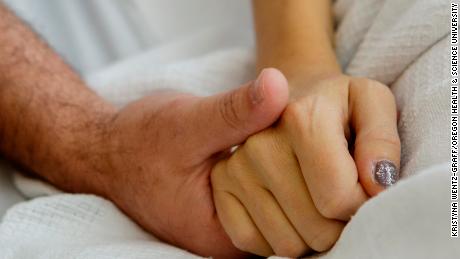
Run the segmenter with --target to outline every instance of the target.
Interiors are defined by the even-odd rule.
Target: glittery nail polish
[[[399,179],[399,171],[395,164],[390,161],[386,160],[382,160],[375,163],[373,172],[374,174],[374,178],[377,183],[386,188],[396,183]]]

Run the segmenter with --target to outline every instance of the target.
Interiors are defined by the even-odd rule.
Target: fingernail
[[[266,70],[262,70],[255,82],[252,85],[250,91],[251,99],[253,103],[253,104],[257,104],[261,103],[264,99],[264,71]]]
[[[390,161],[386,160],[381,160],[376,163],[374,167],[373,174],[374,172],[374,179],[375,179],[377,183],[386,188],[387,187],[394,185],[399,179],[399,171],[395,164]]]

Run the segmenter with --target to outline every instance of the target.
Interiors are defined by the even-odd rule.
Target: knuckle
[[[238,112],[238,95],[237,91],[232,91],[224,96],[217,102],[219,115],[221,116],[221,117],[229,127],[235,130],[241,130],[240,124],[243,122],[243,116],[242,114]]]
[[[373,87],[371,88],[376,92],[375,94],[376,98],[384,98],[392,101],[396,107],[395,101],[395,97],[393,93],[389,87],[380,83],[376,81],[373,81],[373,83],[371,83],[369,87]]]
[[[248,138],[244,144],[244,150],[245,154],[252,158],[258,157],[258,158],[262,156],[272,149],[270,148],[274,146],[273,139],[274,136],[267,131],[264,131],[259,133]],[[266,147],[271,147],[269,148]]]
[[[354,162],[345,160],[337,160],[335,161],[323,161],[320,166],[318,163],[317,173],[322,172],[317,176],[321,178],[321,182],[327,183],[328,188],[326,188],[319,186],[310,190],[314,203],[318,211],[323,217],[333,219],[340,219],[347,216],[346,214],[354,209],[357,200],[354,199],[357,193],[359,195],[359,188],[357,188],[358,176]],[[331,157],[329,155],[325,157]]]
[[[343,228],[343,225],[338,225],[334,224],[318,230],[313,236],[311,240],[311,242],[308,242],[309,246],[314,250],[318,252],[323,252],[329,250],[335,243],[338,239]]]
[[[335,192],[330,192],[319,199],[316,205],[317,208],[320,214],[327,218],[332,219],[337,219],[341,217],[341,214],[344,210],[344,204],[345,198],[346,196],[338,191],[333,191]]]
[[[256,230],[253,228],[249,228],[245,229],[238,229],[236,230],[231,238],[233,245],[237,248],[243,251],[250,252],[257,244],[255,243],[258,238],[258,234]]]
[[[382,98],[395,100],[395,99],[394,95],[388,86],[383,84],[378,81],[370,79],[364,78],[353,78],[351,86],[357,90],[365,93],[368,95],[372,94],[373,97],[381,100]]]
[[[393,133],[388,133],[384,131],[382,131],[374,138],[378,141],[383,143],[388,146],[394,147],[394,148],[399,150],[401,145],[399,137]]]
[[[230,158],[230,159],[227,165],[227,172],[228,178],[224,179],[226,185],[232,185],[235,190],[239,192],[243,195],[250,197],[253,192],[254,188],[257,183],[247,162],[241,157],[245,155],[239,150]]]
[[[370,145],[370,142],[378,142],[380,146],[381,145],[392,148],[392,149],[399,150],[401,146],[400,138],[399,137],[396,132],[396,130],[386,130],[381,127],[377,127],[379,128],[374,129],[359,135],[355,142],[355,145],[360,146],[361,144],[366,145]]]
[[[274,251],[276,255],[281,256],[292,258],[297,258],[307,253],[308,249],[307,245],[302,242],[295,242],[288,240],[281,240],[273,247],[273,251]]]
[[[309,96],[291,103],[286,107],[284,112],[281,118],[281,125],[283,125],[294,132],[302,132],[302,134],[313,134],[316,128],[315,125],[318,125],[318,122],[323,121],[324,117],[325,111],[330,114],[332,110],[336,109],[337,104],[331,100],[328,96],[316,95],[309,95]]]
[[[281,123],[289,128],[293,128],[295,130],[301,131],[304,129],[305,125],[306,119],[304,119],[308,117],[308,111],[312,112],[311,111],[311,109],[316,105],[312,105],[310,101],[298,101],[291,103],[286,107],[281,119]]]
[[[297,119],[303,116],[304,114],[304,106],[300,101],[296,101],[291,103],[286,106],[283,116],[284,116],[289,119]]]
[[[229,159],[227,165],[227,170],[230,176],[231,176],[235,178],[241,178],[238,176],[243,176],[247,175],[246,171],[248,166],[247,163],[243,157],[244,155],[241,151],[241,149],[238,149]]]
[[[248,154],[257,154],[264,150],[263,144],[263,141],[259,133],[248,138],[244,144],[244,148],[245,150]]]
[[[251,165],[259,170],[253,170],[259,177],[263,172],[263,178],[273,182],[281,177],[286,176],[281,172],[284,170],[273,170],[275,166],[280,166],[278,161],[285,161],[280,158],[280,154],[283,154],[292,152],[289,145],[283,140],[282,136],[271,130],[267,130],[249,138],[244,145],[241,155],[245,156],[248,161],[251,161]]]

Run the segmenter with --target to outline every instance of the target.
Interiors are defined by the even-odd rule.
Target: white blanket
[[[400,113],[399,128],[403,145],[402,170],[404,180],[389,190],[366,203],[347,226],[338,242],[330,252],[319,256],[324,258],[454,258],[460,254],[460,241],[449,239],[449,169],[445,162],[449,161],[448,147],[449,103],[449,63],[448,48],[449,0],[338,0],[335,9],[340,23],[337,34],[337,50],[344,68],[352,75],[371,77],[390,85],[396,96]],[[15,181],[23,193],[29,196],[52,193],[56,195],[34,199],[11,208],[0,225],[0,258],[189,258],[194,256],[179,249],[160,243],[139,228],[109,202],[94,196],[62,194],[25,178],[17,177]],[[172,88],[202,94],[209,94],[235,86],[254,77],[253,49],[247,48],[226,48],[203,55],[203,49],[218,49],[223,31],[208,31],[194,37],[154,50],[112,67],[87,79],[101,95],[120,106],[145,95],[157,88]]]

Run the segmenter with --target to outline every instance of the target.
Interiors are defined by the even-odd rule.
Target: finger
[[[270,245],[276,255],[295,258],[303,255],[310,249],[303,240],[292,225],[283,212],[280,206],[270,192],[263,188],[255,186],[245,191],[240,189],[234,193],[238,196],[259,230]]]
[[[270,246],[257,228],[244,207],[238,199],[230,193],[223,191],[214,191],[213,195],[218,216],[221,223],[235,246],[239,249],[243,251],[267,257],[274,254]]]
[[[324,216],[331,219],[349,220],[359,207],[367,200],[367,196],[358,181],[358,176],[356,167],[354,161],[349,152],[347,142],[344,133],[342,114],[336,104],[328,103],[328,99],[323,99],[319,98],[313,105],[298,105],[293,109],[288,107],[285,112],[283,118],[293,117],[286,121],[297,121],[297,125],[284,125],[290,133],[290,142],[298,159],[304,178],[313,201],[319,212]]]
[[[275,69],[264,69],[259,76],[257,80],[230,92],[204,98],[199,101],[194,107],[192,111],[193,128],[196,133],[197,139],[196,147],[206,153],[206,155],[211,154],[241,143],[251,135],[259,131],[268,127],[275,122],[287,104],[288,96],[288,88],[287,81],[282,73]]]
[[[247,153],[259,171],[264,175],[265,183],[265,187],[271,191],[285,214],[296,230],[309,247],[316,251],[324,251],[329,249],[336,241],[340,235],[344,225],[342,222],[326,218],[321,215],[316,208],[311,198],[301,172],[300,167],[295,156],[283,140],[269,142],[264,146],[266,152],[261,152],[251,149],[251,138],[244,146],[242,151]],[[267,152],[272,150],[275,152]]]
[[[397,129],[397,114],[395,100],[389,88],[375,81],[371,81],[366,79],[355,79],[351,81],[350,92],[350,100],[352,125],[356,133],[356,138],[354,146],[354,155],[358,169],[359,175],[359,179],[367,193],[372,196],[377,194],[398,181],[399,177],[400,153],[400,141]]]

